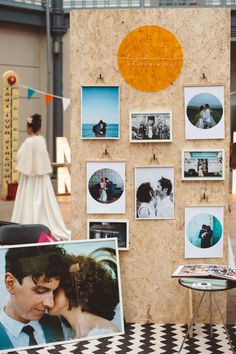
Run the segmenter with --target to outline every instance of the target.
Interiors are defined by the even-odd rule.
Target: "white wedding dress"
[[[20,173],[20,178],[11,221],[22,224],[42,224],[48,227],[53,235],[59,239],[66,240],[70,239],[70,231],[66,229],[54,192],[49,175],[52,171],[45,140],[42,136],[38,136],[34,135],[27,138],[21,146],[17,154],[17,161],[16,168]]]
[[[98,199],[100,202],[106,202],[107,200],[107,194],[105,189],[102,189],[101,194]]]

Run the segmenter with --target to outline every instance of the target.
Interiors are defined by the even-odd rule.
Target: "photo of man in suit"
[[[174,216],[174,206],[173,202],[170,197],[170,195],[172,191],[172,184],[171,180],[163,177],[161,177],[158,181],[156,187],[156,194],[157,198],[156,207],[156,216],[159,218],[173,218]]]
[[[63,250],[55,245],[41,247],[37,246],[31,247],[11,248],[7,250],[5,257],[5,286],[9,294],[9,298],[6,303],[0,314],[0,349],[23,348],[23,347],[40,345],[65,340],[62,322],[58,317],[50,317],[47,313],[54,305],[54,295],[60,284],[60,281],[64,275]]]

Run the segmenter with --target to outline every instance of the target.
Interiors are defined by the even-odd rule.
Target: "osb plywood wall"
[[[228,157],[229,133],[230,37],[230,11],[222,9],[159,9],[145,10],[116,10],[75,11],[71,13],[70,45],[71,65],[71,96],[72,100],[71,133],[72,165],[72,210],[73,239],[82,239],[87,237],[87,218],[128,218],[130,222],[130,249],[120,253],[120,260],[123,296],[124,314],[127,321],[141,322],[145,321],[164,322],[187,322],[189,314],[188,303],[188,291],[179,285],[176,279],[171,278],[172,273],[178,265],[189,262],[225,263],[227,256],[227,229]],[[159,92],[147,93],[139,91],[126,84],[119,73],[117,65],[117,53],[120,43],[127,34],[136,28],[145,25],[157,25],[165,28],[174,34],[182,44],[184,59],[182,72],[173,85]],[[226,139],[218,140],[185,140],[184,125],[184,100],[183,91],[184,85],[203,85],[218,84],[225,86],[225,111]],[[81,140],[80,115],[81,110],[80,88],[84,85],[102,85],[120,85],[121,98],[120,103],[120,113],[121,123],[120,140]],[[126,215],[86,215],[86,161],[99,161],[104,160],[126,160]],[[135,166],[174,166],[175,178],[175,220],[135,220],[134,171]],[[188,259],[184,260],[184,206],[225,205],[224,244],[224,259]],[[226,148],[225,181],[181,181],[181,152],[182,148],[191,149]],[[173,143],[130,144],[129,139],[129,111],[140,111],[171,110],[173,115]],[[206,186],[208,201],[201,201],[201,194]],[[104,83],[96,80],[101,72],[104,78]],[[203,309],[199,321],[206,320]],[[106,148],[110,156],[103,156]],[[153,153],[157,159],[152,161]],[[224,296],[221,300],[223,305],[225,301]]]

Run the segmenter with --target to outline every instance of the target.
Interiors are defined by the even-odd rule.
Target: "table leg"
[[[213,335],[213,331],[212,320],[212,294],[213,293],[209,292],[210,302],[210,336],[212,339]]]
[[[189,315],[189,320],[190,322],[193,317],[193,302],[192,295],[192,291],[193,290],[189,289],[189,311],[190,317]],[[193,328],[191,328],[191,330],[189,332],[189,337],[192,338],[193,334]]]
[[[202,295],[199,303],[195,312],[191,321],[189,325],[186,333],[183,340],[179,350],[178,353],[179,354],[180,354],[183,348],[185,342],[192,327],[195,319],[200,307],[204,297],[205,293],[205,290]]]
[[[222,313],[219,306],[217,300],[216,302],[216,298],[213,292],[213,298],[217,307],[219,313],[221,318],[221,320],[225,330],[227,338],[231,348],[233,354],[236,354],[236,352],[234,348],[228,332],[226,325],[224,322],[223,314]]]

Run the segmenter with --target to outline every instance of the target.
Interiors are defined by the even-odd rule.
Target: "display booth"
[[[199,302],[199,294],[194,292],[191,304],[186,290],[171,275],[180,264],[197,263],[227,264],[227,249],[228,215],[227,205],[229,170],[228,166],[230,129],[229,121],[230,55],[230,10],[226,9],[138,9],[85,11],[71,11],[70,27],[71,107],[72,195],[72,227],[73,239],[83,239],[87,237],[89,220],[108,223],[115,220],[129,220],[129,249],[125,251],[120,250],[120,261],[124,314],[126,322],[187,323],[191,313],[190,308]],[[196,239],[196,234],[201,228],[201,222],[211,228],[215,240],[204,249]],[[206,301],[200,309],[197,322],[207,322],[206,313],[209,305]],[[222,310],[226,305],[226,298],[223,293],[218,299]],[[213,310],[213,322],[218,322],[217,312]],[[108,193],[110,180],[116,189]],[[154,195],[159,204],[154,205],[150,203]]]

